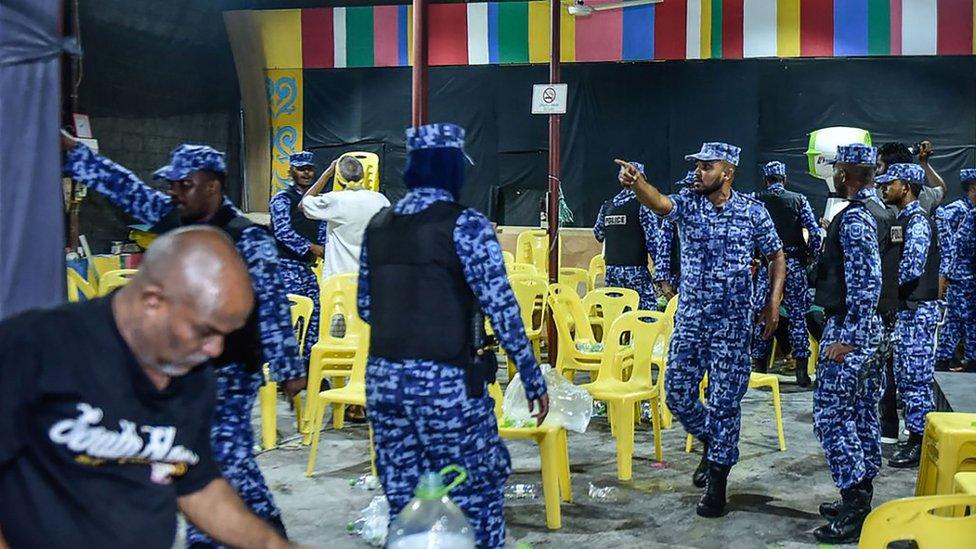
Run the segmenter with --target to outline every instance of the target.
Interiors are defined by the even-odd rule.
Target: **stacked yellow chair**
[[[598,371],[602,360],[602,353],[580,350],[576,345],[582,343],[596,343],[585,311],[579,297],[573,289],[561,284],[555,283],[550,285],[548,302],[557,331],[557,359],[554,368],[572,382],[576,371],[588,371],[594,373]]]
[[[976,472],[976,414],[933,412],[926,415],[926,423],[923,437],[922,454],[917,479],[915,495],[919,496],[951,494],[955,475],[960,472]]]
[[[521,263],[515,262],[513,263],[506,264],[506,271],[509,275],[522,274],[537,276],[541,275],[539,271],[534,265],[527,263]]]
[[[342,387],[329,389],[309,396],[309,400],[317,401],[314,407],[315,413],[311,427],[311,446],[305,475],[310,478],[313,474],[326,406],[333,405],[333,418],[338,416],[340,420],[335,428],[342,429],[342,413],[345,406],[351,405],[366,407],[365,374],[369,348],[369,328],[366,324],[358,339],[355,355],[348,383]],[[375,453],[373,449],[373,435],[371,425],[369,431],[370,439],[371,461],[375,472]]]
[[[592,288],[592,284],[587,270],[579,268],[569,267],[561,267],[559,270],[558,282],[572,288],[582,297],[586,295]]]
[[[887,502],[877,507],[869,514],[862,527],[858,548],[863,549],[886,549],[892,542],[913,540],[920,549],[971,549],[976,546],[976,513],[965,514],[948,512],[952,509],[976,508],[976,495],[964,495],[949,495],[929,496],[899,499]]]
[[[678,302],[678,296],[674,295],[668,302],[665,309],[664,314],[668,322],[667,332],[669,342],[674,330],[676,313]],[[659,345],[655,347],[653,356],[655,363],[660,365],[662,369],[662,375],[666,377],[666,372],[669,348],[668,345]],[[666,399],[661,398],[662,427],[667,429],[673,425],[673,415],[667,405]]]
[[[630,480],[632,476],[635,413],[643,401],[650,401],[656,461],[662,461],[660,403],[662,393],[663,369],[659,364],[656,379],[652,372],[652,352],[655,345],[660,342],[668,344],[668,322],[663,313],[646,311],[632,311],[622,315],[614,322],[607,335],[603,359],[596,380],[583,386],[595,399],[607,402],[609,419],[616,442],[618,475],[619,480]],[[625,372],[631,370],[629,378],[625,380]]]
[[[116,289],[127,284],[138,271],[135,269],[117,269],[119,270],[108,271],[101,275],[98,285],[98,296],[106,296]]]
[[[604,287],[591,290],[582,300],[582,305],[588,316],[592,331],[597,341],[603,341],[603,336],[618,317],[627,312],[636,311],[639,307],[640,296],[635,290],[624,288]]]
[[[544,320],[549,287],[545,277],[527,274],[514,274],[509,276],[509,281],[520,309],[520,314],[525,330],[526,335],[532,345],[537,362],[541,362],[541,342],[544,335]],[[514,366],[509,359],[508,370],[510,380],[514,375]]]
[[[604,257],[602,254],[598,254],[590,260],[588,268],[588,273],[591,283],[591,288],[598,288],[598,281],[605,286],[606,265]]]
[[[546,229],[532,229],[521,232],[518,236],[517,240],[515,258],[518,263],[528,263],[534,265],[540,274],[548,276],[549,271],[548,266],[549,241],[548,234]],[[558,240],[559,252],[561,257],[561,236]]]
[[[552,529],[561,529],[561,512],[560,501],[572,502],[572,496],[568,447],[568,437],[565,428],[545,424],[539,427],[513,428],[499,427],[500,437],[508,439],[526,439],[533,440],[539,445],[547,528]],[[489,394],[494,399],[496,420],[501,424],[503,417],[503,396],[499,384],[495,383],[489,386]]]
[[[329,378],[334,388],[341,387],[351,370],[360,338],[365,326],[357,312],[357,295],[358,273],[331,276],[323,282],[320,294],[320,308],[319,339],[310,352],[307,394],[314,394],[320,386],[322,379]],[[307,445],[311,439],[311,423],[317,412],[315,408],[317,399],[307,397],[302,414],[301,430]],[[343,338],[331,335],[331,325],[334,315],[340,315],[345,319],[346,331]],[[333,417],[334,424],[341,425],[342,417]]]
[[[277,436],[277,383],[271,380],[269,367],[266,363],[262,368],[265,382],[259,389],[258,395],[262,429],[262,448],[266,450],[276,448]],[[309,324],[314,306],[312,299],[304,296],[288,294],[292,323],[298,343],[299,354],[303,352]],[[300,401],[297,396],[295,400],[296,423],[301,427],[301,408]]]
[[[68,302],[79,302],[83,296],[85,300],[94,299],[98,294],[97,287],[84,278],[76,271],[70,267],[66,269],[67,289]]]

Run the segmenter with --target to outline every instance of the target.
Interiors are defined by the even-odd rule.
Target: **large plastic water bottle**
[[[428,472],[421,476],[419,483],[415,490],[415,496],[400,513],[390,527],[387,543],[387,549],[475,549],[475,541],[473,530],[465,515],[447,496],[448,492],[465,481],[468,475],[463,468],[453,465],[443,468],[439,473]],[[451,484],[444,486],[444,475],[455,472],[457,476]]]

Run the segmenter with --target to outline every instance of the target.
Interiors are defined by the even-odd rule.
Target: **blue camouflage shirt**
[[[664,219],[675,223],[682,246],[680,303],[708,315],[726,316],[729,310],[737,310],[752,301],[753,279],[751,269],[754,250],[759,249],[764,256],[768,256],[783,248],[769,214],[761,202],[733,191],[728,201],[718,209],[704,195],[685,189],[676,194],[668,195],[674,207]]]
[[[968,281],[976,280],[976,209],[971,209],[964,217],[954,238],[953,262],[950,267],[951,280]]]
[[[311,248],[312,242],[294,230],[291,213],[292,207],[286,191],[278,191],[269,202],[269,208],[273,234],[277,241],[290,250],[300,256],[305,256]],[[327,221],[318,222],[317,243],[324,244],[326,240]],[[301,190],[294,189],[301,195]]]
[[[679,276],[676,270],[677,265],[672,265],[672,249],[675,244],[676,232],[676,228],[674,222],[669,220],[661,219],[660,221],[657,253],[655,257],[655,282],[667,282],[673,285],[677,285]]]
[[[658,265],[659,233],[658,221],[655,214],[642,204],[639,209],[639,221],[644,231],[646,248],[654,263],[656,271]],[[605,227],[604,222],[606,203],[604,203],[599,210],[593,232],[597,241],[601,242],[605,241]],[[622,206],[631,200],[636,200],[636,195],[632,189],[622,189],[610,202],[616,207]]]
[[[519,307],[508,281],[500,245],[489,221],[479,212],[473,209],[465,209],[459,217],[454,233],[455,247],[463,269],[465,279],[480,303],[482,312],[489,317],[496,336],[506,352],[516,365],[529,400],[534,400],[546,393],[546,385],[525,332],[521,319]],[[454,198],[448,191],[434,188],[419,187],[411,190],[393,208],[394,214],[409,215],[426,210],[431,205],[440,201],[454,202]],[[364,237],[361,253],[358,289],[358,313],[365,322],[370,323],[370,295],[369,282],[368,239]],[[410,360],[417,365],[450,366],[427,360]],[[370,362],[393,364],[389,360],[379,357],[370,357]]]
[[[966,196],[941,207],[936,210],[935,218],[937,226],[940,249],[940,276],[950,278],[950,267],[953,263],[955,252],[956,235],[967,213],[973,211],[976,207]]]
[[[843,215],[839,238],[844,257],[844,265],[847,311],[837,341],[859,347],[867,346],[870,341],[881,291],[881,263],[877,231],[877,222],[865,207],[849,207],[837,215]],[[864,201],[878,198],[874,188],[864,188],[855,195],[854,200]]]
[[[925,266],[932,237],[930,224],[924,216],[914,215],[924,211],[917,200],[912,202],[898,213],[898,220],[909,219],[904,234],[903,253],[899,264],[898,279],[899,285],[903,285],[921,277]]]
[[[264,359],[268,362],[272,378],[278,382],[305,376],[305,368],[299,357],[297,341],[291,324],[289,305],[282,282],[277,276],[278,256],[273,238],[262,227],[254,226],[244,230],[241,237],[235,244],[248,268],[255,294]],[[147,185],[129,170],[104,157],[98,155],[84,145],[78,145],[68,153],[63,169],[65,174],[103,195],[112,203],[144,223],[156,224],[174,210],[174,203],[170,196]],[[237,208],[225,197],[223,207]]]

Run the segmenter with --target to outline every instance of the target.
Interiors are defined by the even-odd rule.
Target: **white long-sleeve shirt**
[[[327,235],[324,258],[323,277],[354,272],[358,272],[361,247],[365,230],[372,217],[383,208],[390,206],[389,200],[380,193],[364,189],[360,190],[347,189],[316,196],[307,196],[302,199],[302,205],[305,215],[311,219],[327,221]]]

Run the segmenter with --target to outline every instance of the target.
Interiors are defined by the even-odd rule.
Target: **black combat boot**
[[[699,488],[703,488],[706,486],[708,471],[708,462],[707,458],[709,445],[708,442],[703,440],[703,448],[701,461],[696,468],[693,474],[693,485]]]
[[[922,435],[911,433],[907,441],[902,445],[898,449],[889,460],[889,466],[895,468],[913,468],[919,466],[922,449]]]
[[[714,518],[719,517],[724,514],[726,502],[727,480],[731,467],[708,462],[707,475],[707,483],[705,492],[697,505],[696,511],[699,516],[710,518]]]
[[[811,384],[811,380],[809,376],[808,369],[809,357],[801,358],[796,359],[796,382],[799,387],[807,388]]]
[[[863,523],[871,510],[871,493],[861,487],[853,487],[848,489],[841,490],[842,502],[837,516],[829,520],[827,524],[816,529],[813,533],[816,539],[821,543],[836,544],[852,543],[858,541]]]
[[[768,358],[762,358],[758,359],[752,359],[752,370],[753,372],[765,374],[768,370]]]
[[[831,519],[837,516],[843,505],[843,500],[841,499],[833,502],[826,503],[822,503],[819,508],[819,512],[822,517],[826,519]],[[866,490],[869,494],[869,504],[873,496],[873,479],[868,478],[854,486]]]

